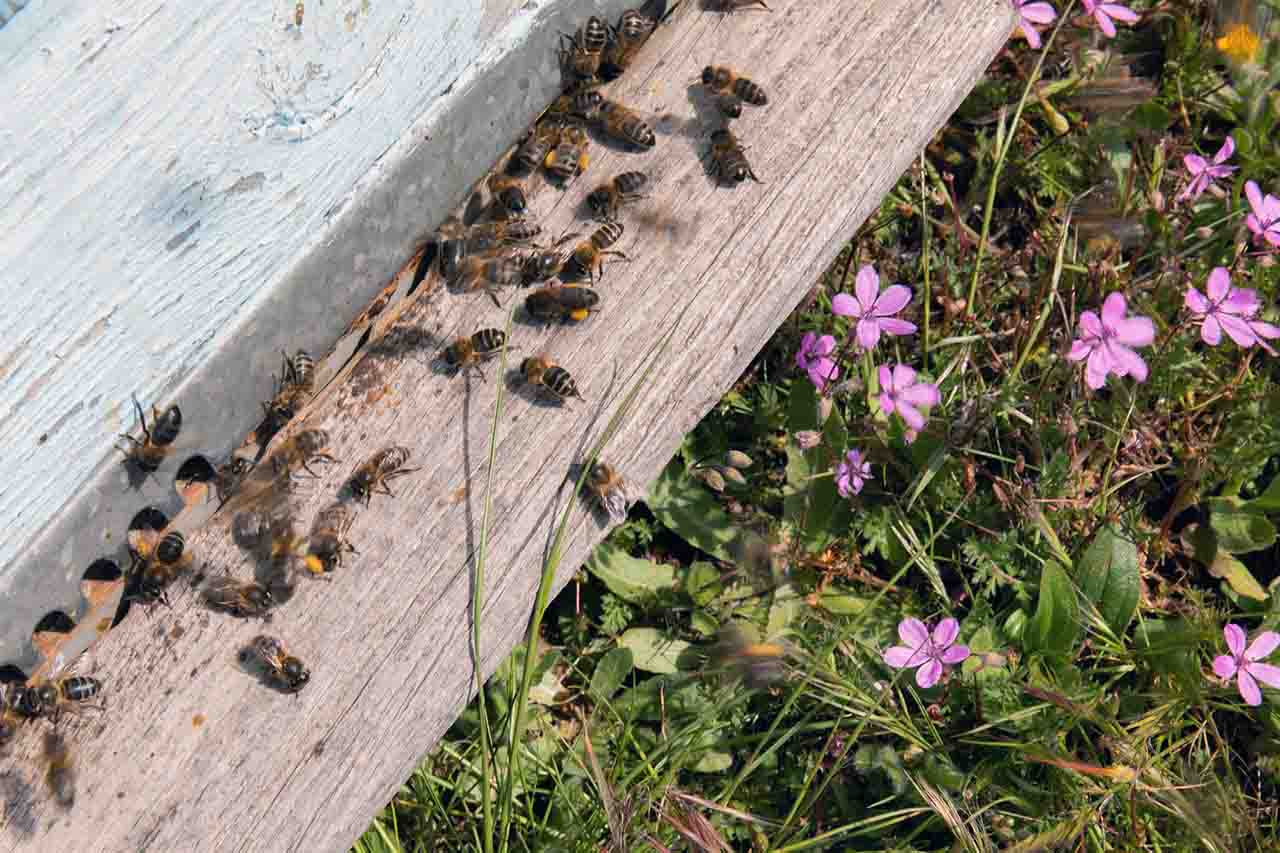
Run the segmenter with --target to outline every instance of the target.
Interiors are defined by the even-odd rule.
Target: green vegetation
[[[789,319],[559,598],[546,602],[561,537],[552,548],[530,635],[355,846],[359,852],[462,850],[1214,850],[1280,850],[1280,691],[1268,686],[1267,631],[1280,625],[1280,363],[1268,345],[1280,316],[1279,226],[1280,128],[1280,23],[1266,6],[1179,1],[1142,5],[1133,24],[1114,12],[1115,39],[1082,2],[1044,26],[1042,51],[1015,37],[961,109],[853,238],[806,303]],[[915,618],[932,625],[956,618],[960,637],[917,649]],[[1262,639],[1251,653],[1227,648],[1226,623]],[[628,395],[594,454],[608,459],[608,435],[627,411]]]

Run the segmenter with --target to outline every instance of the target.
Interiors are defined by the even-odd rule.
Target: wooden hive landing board
[[[601,312],[578,326],[516,326],[513,337],[521,355],[546,350],[575,375],[587,400],[557,410],[511,395],[498,428],[490,555],[482,623],[484,672],[490,674],[523,632],[571,463],[600,434],[637,359],[675,322],[679,330],[605,455],[635,483],[651,483],[685,434],[721,396],[970,88],[1013,26],[1007,0],[789,0],[768,13],[710,14],[686,2],[610,92],[637,109],[664,116],[658,148],[641,156],[594,144],[589,172],[564,193],[535,181],[532,207],[549,235],[588,228],[577,218],[585,193],[617,171],[645,169],[656,179],[652,198],[627,212],[620,248],[635,260],[607,267]],[[358,461],[390,442],[409,446],[420,471],[395,482],[396,500],[380,496],[356,518],[350,534],[360,553],[329,582],[305,582],[268,627],[312,665],[313,681],[297,698],[272,693],[238,668],[235,652],[264,626],[211,613],[190,593],[179,593],[172,608],[134,614],[97,644],[93,673],[109,686],[105,713],[83,715],[69,726],[81,772],[73,810],[61,811],[42,787],[37,725],[14,742],[0,793],[6,798],[0,850],[153,851],[334,851],[347,848],[450,724],[473,693],[474,675],[468,650],[470,584],[497,376],[491,363],[487,383],[444,375],[431,361],[439,341],[506,321],[483,294],[452,294],[432,279],[400,322],[428,336],[428,345],[403,351],[375,344],[306,413],[304,426],[324,426],[342,463],[328,468],[303,508],[304,523],[333,497]],[[707,63],[731,64],[769,90],[770,103],[735,124],[763,181],[730,189],[713,186],[700,159],[713,123],[690,99],[689,84]],[[252,569],[219,524],[190,537],[203,565],[246,577]],[[592,518],[578,513],[567,542],[562,583],[606,532]]]

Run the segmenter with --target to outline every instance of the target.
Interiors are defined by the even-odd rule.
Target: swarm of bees
[[[561,94],[526,132],[502,167],[478,184],[472,198],[489,200],[442,225],[432,238],[440,277],[456,292],[482,291],[497,304],[504,289],[534,287],[523,300],[527,320],[581,324],[599,309],[605,261],[631,261],[618,246],[627,232],[621,218],[646,197],[653,180],[645,171],[622,170],[585,195],[585,207],[595,224],[585,238],[576,230],[549,244],[539,242],[543,229],[533,216],[526,184],[540,176],[563,189],[572,186],[590,167],[592,137],[608,139],[614,149],[644,152],[658,147],[661,124],[600,89],[627,72],[646,43],[681,3],[649,0],[641,7],[624,11],[614,24],[592,15],[573,32],[562,34],[558,52],[565,83]],[[189,574],[204,606],[237,618],[267,620],[292,594],[295,577],[332,578],[357,549],[348,536],[361,506],[369,507],[375,493],[392,497],[391,482],[416,472],[408,446],[388,445],[354,467],[338,496],[307,523],[298,515],[298,485],[319,480],[321,466],[337,464],[329,431],[319,427],[298,428],[293,422],[317,394],[316,361],[302,349],[282,354],[280,371],[253,436],[259,454],[251,458],[238,451],[200,476],[230,524],[233,540],[260,559],[259,571],[249,580],[222,570],[204,578],[183,531],[165,518],[129,527],[128,597],[143,604],[167,603],[175,583]],[[47,675],[28,682],[0,684],[0,746],[24,724],[90,708],[104,689],[99,679],[76,673],[59,663]],[[700,81],[725,121],[709,137],[710,174],[724,186],[759,180],[728,120],[769,102],[764,88],[727,66],[707,65]],[[175,450],[184,424],[180,407],[152,408],[150,419],[134,397],[138,434],[122,434],[125,463],[140,476],[154,475]],[[261,634],[239,651],[239,660],[276,691],[297,695],[311,680],[311,671],[278,637]],[[485,327],[455,339],[440,352],[440,359],[453,373],[484,373],[483,365],[512,347],[505,331]],[[532,393],[558,403],[584,398],[573,375],[545,354],[522,359],[518,375]],[[586,495],[614,524],[624,522],[633,500],[623,476],[607,462],[596,462],[585,479]],[[746,643],[737,635],[723,639],[723,657],[755,682],[776,680],[786,651],[780,646]],[[75,803],[76,769],[68,742],[55,728],[44,740],[45,780],[52,798],[65,808]],[[764,0],[703,0],[704,8],[725,13],[768,8]],[[295,27],[302,28],[304,9],[296,3]],[[270,448],[269,465],[259,463]]]

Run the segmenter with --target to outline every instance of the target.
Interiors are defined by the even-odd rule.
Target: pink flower
[[[1153,321],[1143,316],[1126,317],[1126,302],[1122,293],[1114,292],[1107,297],[1102,308],[1101,319],[1092,311],[1083,311],[1079,321],[1080,338],[1073,342],[1067,358],[1072,361],[1087,360],[1085,375],[1087,385],[1094,390],[1104,387],[1108,374],[1114,374],[1120,377],[1131,375],[1139,382],[1144,382],[1149,372],[1146,363],[1132,348],[1148,346],[1153,343],[1155,331]]]
[[[1134,23],[1139,19],[1139,15],[1123,5],[1095,0],[1082,0],[1084,11],[1093,17],[1098,26],[1107,37],[1115,37],[1117,33],[1113,20],[1118,20],[1125,23]]]
[[[869,462],[864,461],[859,450],[854,449],[847,452],[845,461],[840,462],[836,474],[837,489],[841,497],[848,498],[861,492],[867,480],[873,479]]]
[[[896,668],[917,668],[916,681],[919,687],[926,689],[936,684],[941,677],[945,665],[953,665],[961,662],[969,657],[970,651],[967,646],[954,644],[959,632],[959,624],[955,618],[947,618],[938,623],[931,633],[926,625],[918,619],[908,618],[899,623],[898,632],[904,645],[891,647],[883,652],[883,660],[890,666]]]
[[[796,363],[801,369],[806,371],[810,380],[820,392],[824,390],[826,383],[837,379],[840,371],[834,361],[829,357],[836,347],[835,337],[828,335],[818,336],[814,333],[805,333],[796,356]]]
[[[1056,19],[1056,12],[1050,4],[1045,2],[1029,2],[1029,0],[1013,0],[1013,4],[1019,16],[1017,30],[1020,30],[1030,47],[1038,50],[1041,46],[1041,40],[1039,30],[1033,25],[1038,24],[1046,25]]]
[[[1260,632],[1246,650],[1246,633],[1240,626],[1230,623],[1225,626],[1224,634],[1231,655],[1218,655],[1213,662],[1213,671],[1225,681],[1236,675],[1239,693],[1249,706],[1259,706],[1262,700],[1258,680],[1269,687],[1280,688],[1280,667],[1260,662],[1280,647],[1280,634],[1270,631]]]
[[[844,293],[838,294],[832,299],[832,312],[838,315],[853,317],[857,320],[856,331],[857,340],[861,349],[868,350],[875,346],[882,332],[892,335],[906,335],[914,333],[917,328],[915,324],[893,317],[905,307],[912,297],[912,290],[896,283],[880,293],[878,275],[872,266],[865,265],[857,272],[854,297]]]
[[[1269,194],[1263,196],[1256,182],[1248,181],[1245,186],[1245,192],[1252,212],[1246,217],[1246,225],[1255,236],[1255,240],[1264,240],[1274,246],[1280,246],[1280,200]]]
[[[906,365],[898,364],[891,369],[886,365],[878,366],[878,375],[881,392],[878,398],[880,409],[887,415],[897,412],[908,427],[907,439],[909,444],[927,420],[917,409],[931,407],[940,403],[940,393],[937,385],[916,382],[916,371]]]
[[[1224,267],[1216,267],[1207,278],[1208,299],[1193,286],[1189,286],[1185,296],[1186,307],[1192,312],[1193,320],[1201,322],[1201,339],[1212,347],[1220,343],[1223,329],[1238,346],[1247,348],[1257,344],[1273,356],[1276,352],[1266,343],[1267,339],[1280,338],[1280,327],[1253,318],[1262,307],[1255,290],[1231,287],[1229,273]]]
[[[1180,201],[1187,199],[1194,200],[1198,198],[1218,179],[1228,177],[1237,167],[1222,165],[1233,155],[1235,146],[1232,136],[1227,136],[1222,146],[1214,156],[1211,166],[1202,156],[1195,154],[1184,155],[1184,163],[1192,179],[1186,188],[1175,198]]]

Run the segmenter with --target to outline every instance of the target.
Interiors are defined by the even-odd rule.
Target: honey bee
[[[306,568],[314,574],[322,574],[331,573],[341,566],[343,554],[357,551],[347,540],[347,533],[354,519],[354,514],[348,504],[340,502],[330,506],[318,513],[312,526],[306,558]]]
[[[574,35],[561,34],[561,46],[560,54],[562,65],[578,78],[585,79],[595,78],[599,71],[603,52],[609,39],[608,27],[602,19],[596,16],[590,16]],[[568,47],[563,46],[567,39]]]
[[[646,42],[658,25],[659,21],[645,15],[638,9],[630,9],[623,12],[616,27],[611,29],[612,38],[606,47],[602,57],[600,73],[604,80],[612,80],[624,73],[630,66],[639,50]],[[671,14],[673,8],[662,19]]]
[[[314,361],[305,351],[299,350],[291,357],[282,352],[282,372],[271,402],[263,404],[264,419],[260,427],[259,445],[263,445],[292,419],[310,398],[314,390]]]
[[[73,759],[65,736],[55,731],[46,732],[43,739],[43,756],[47,763],[45,781],[56,802],[64,809],[70,809],[74,804],[76,793],[76,773]]]
[[[656,143],[656,137],[650,126],[637,113],[614,101],[603,99],[598,110],[598,123],[603,132],[614,138],[640,148],[652,148]]]
[[[162,602],[167,604],[167,588],[192,563],[192,555],[186,548],[185,538],[181,531],[173,530],[166,532],[149,528],[130,529],[127,539],[132,559],[131,574],[135,579],[134,597],[146,603]]]
[[[566,253],[560,251],[560,247],[570,240],[577,238],[580,233],[572,232],[564,235],[550,247],[538,247],[536,251],[526,254],[522,263],[522,284],[526,286],[550,280],[560,274],[567,259]]]
[[[456,223],[448,223],[439,230],[439,244],[440,272],[449,282],[458,282],[464,275],[464,261],[472,257],[492,253],[507,246],[527,244],[541,233],[541,226],[528,219],[511,220],[485,223],[465,227]]]
[[[355,470],[350,480],[351,491],[357,499],[363,499],[367,507],[375,492],[395,497],[386,484],[392,479],[415,472],[420,468],[404,468],[411,452],[406,446],[390,446],[376,453]]]
[[[566,125],[560,135],[558,142],[549,152],[544,159],[543,164],[550,176],[563,184],[568,182],[587,169],[589,161],[588,149],[590,140],[585,130],[579,125]]]
[[[301,29],[304,19],[305,8],[303,0],[298,0],[295,5],[294,16],[295,26]]]
[[[739,76],[729,67],[708,65],[702,70],[701,81],[708,91],[717,94],[721,111],[732,117],[738,117],[741,112],[739,104],[744,103],[756,106],[767,105],[767,96],[762,87],[746,78]]]
[[[520,218],[527,212],[528,202],[522,183],[518,177],[498,172],[490,176],[487,183],[488,188],[494,199],[494,210],[498,217],[504,220]]]
[[[327,452],[330,439],[328,432],[317,427],[301,431],[290,437],[279,446],[272,459],[273,466],[277,473],[293,470],[300,466],[313,477],[319,476],[310,467],[310,463],[317,462],[333,463],[339,461]]]
[[[496,293],[497,289],[504,286],[519,286],[524,278],[524,259],[510,254],[500,254],[495,256],[481,257],[466,257],[458,266],[457,274],[451,282],[451,286],[468,292],[479,289],[484,290],[496,304],[500,305]]]
[[[563,121],[557,118],[539,121],[520,143],[511,159],[512,166],[521,174],[529,174],[541,165],[551,150],[558,144],[565,125]]]
[[[552,114],[565,118],[571,117],[578,118],[588,121],[598,120],[600,108],[604,101],[603,96],[597,90],[586,90],[563,95],[557,99],[549,109]]]
[[[135,396],[133,402],[144,438],[140,440],[128,434],[118,436],[130,442],[130,447],[117,447],[126,455],[126,462],[132,463],[137,469],[148,474],[156,471],[170,451],[181,430],[182,422],[181,411],[177,405],[172,405],[162,413],[153,405],[153,423],[148,427],[143,410]]]
[[[241,582],[228,574],[210,578],[203,590],[204,599],[210,607],[226,612],[238,618],[267,618],[275,602],[274,596],[268,588],[256,582]]]
[[[646,197],[641,193],[648,181],[647,174],[637,171],[620,173],[607,183],[594,190],[587,198],[587,205],[597,220],[610,221],[616,220],[618,212],[622,206]]]
[[[787,670],[787,659],[792,652],[785,643],[754,642],[738,627],[731,624],[722,630],[712,650],[712,657],[719,666],[725,667],[744,680],[749,687],[766,687],[784,678]]]
[[[475,368],[483,380],[484,376],[478,365],[483,361],[498,356],[507,340],[506,332],[496,329],[483,329],[474,333],[469,337],[458,337],[442,352],[441,357],[448,366],[457,370],[467,370]]]
[[[310,671],[300,659],[288,653],[282,641],[267,635],[258,635],[241,653],[242,662],[252,662],[261,667],[270,683],[282,692],[295,693],[301,690],[310,680]]]
[[[624,225],[615,221],[607,221],[592,234],[589,239],[578,244],[565,264],[563,275],[566,280],[576,281],[584,278],[594,282],[598,269],[602,276],[604,257],[615,256],[627,261],[631,260],[623,252],[609,249],[623,235]]]
[[[251,459],[237,455],[232,455],[226,462],[218,466],[215,470],[214,482],[220,501],[224,503],[238,491],[245,478],[253,471],[254,463]]]
[[[59,655],[47,678],[33,685],[18,687],[10,699],[13,711],[20,717],[28,719],[50,719],[56,722],[62,711],[91,701],[101,693],[102,683],[96,678],[76,674],[75,666],[68,666],[63,656]]]
[[[603,462],[597,462],[592,468],[586,483],[589,492],[614,523],[620,524],[626,520],[628,508],[631,502],[625,480],[613,467]]]
[[[720,129],[713,133],[711,139],[712,146],[710,153],[713,160],[713,173],[719,181],[735,184],[741,183],[749,177],[757,183],[761,182],[752,169],[739,142],[732,132],[727,129]]]
[[[720,12],[730,14],[755,6],[759,6],[766,10],[770,10],[764,0],[706,0],[706,8],[710,11]]]
[[[568,371],[543,356],[525,358],[521,365],[521,375],[526,383],[538,389],[547,391],[560,402],[570,398],[584,399],[580,393],[575,382]]]
[[[599,294],[591,288],[576,286],[549,286],[535,291],[526,298],[525,307],[530,316],[542,320],[566,320],[576,322],[586,319],[599,303]]]
[[[1,685],[0,690],[0,750],[2,750],[11,738],[15,735],[22,720],[10,706],[8,694],[8,685]]]

